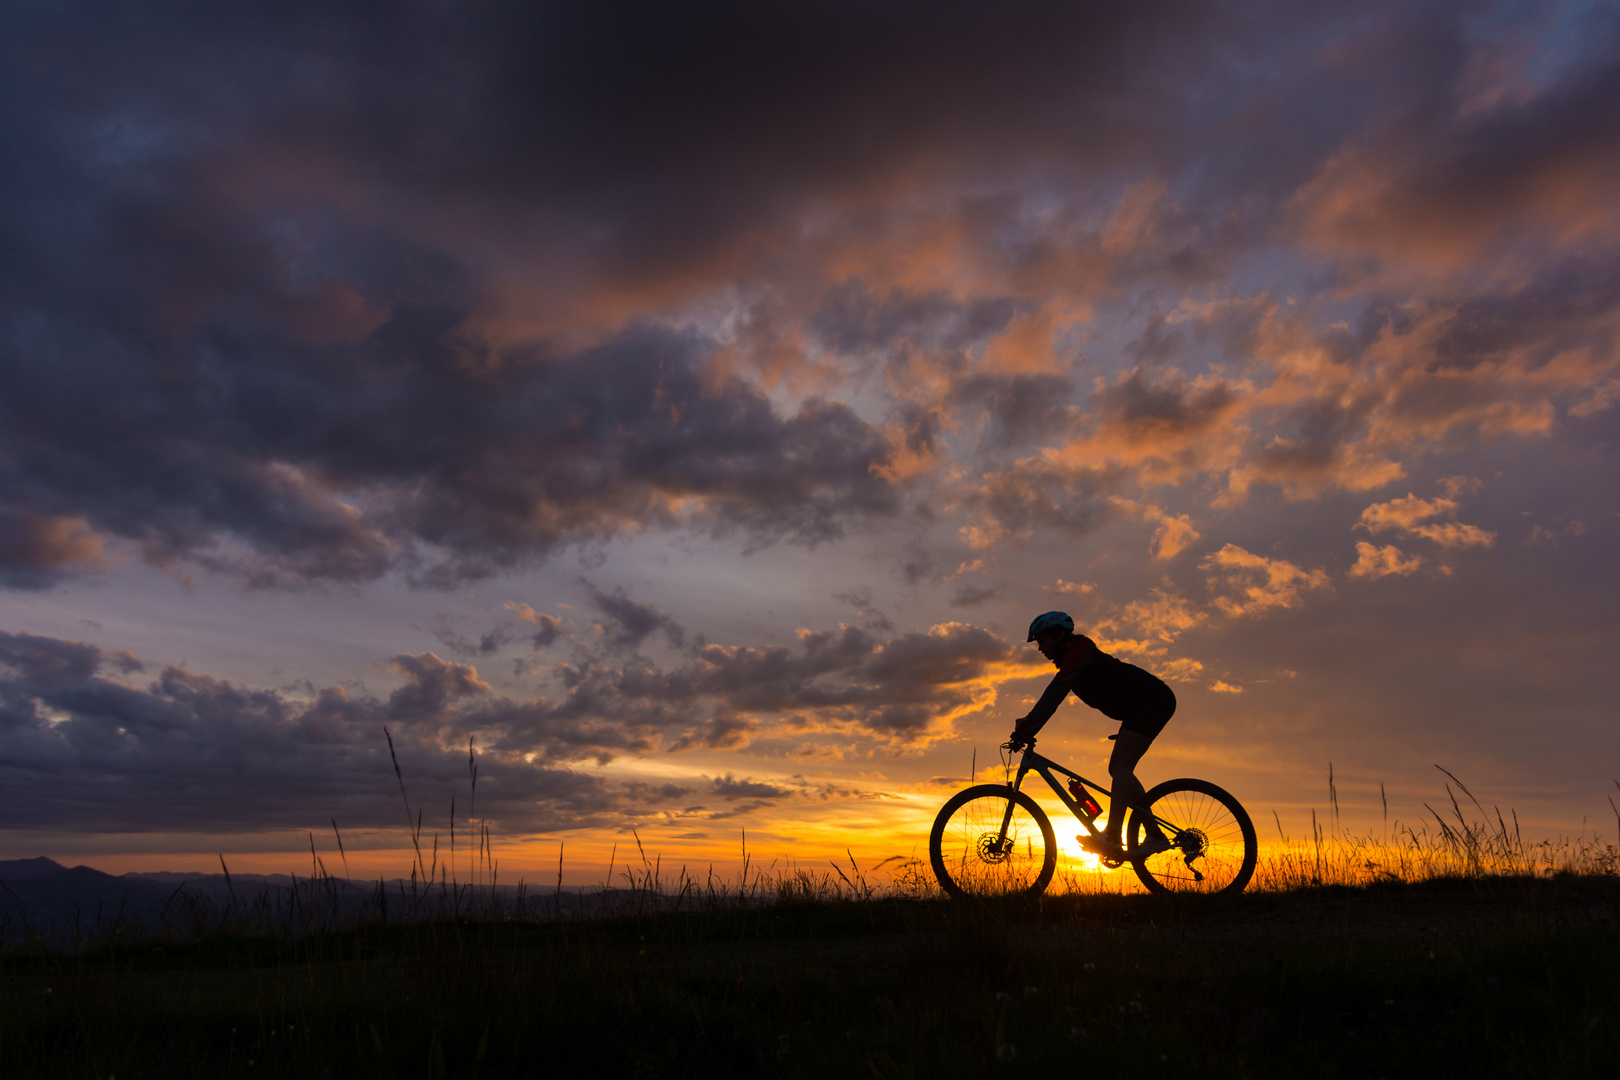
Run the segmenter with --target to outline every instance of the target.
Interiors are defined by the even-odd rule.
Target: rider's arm
[[[1031,711],[1015,724],[1015,737],[1023,739],[1033,738],[1048,721],[1062,702],[1073,689],[1081,676],[1101,654],[1097,647],[1088,639],[1082,639],[1065,656],[1061,667]]]

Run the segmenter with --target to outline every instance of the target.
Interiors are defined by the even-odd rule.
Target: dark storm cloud
[[[968,12],[840,5],[817,10],[720,4],[673,12],[662,4],[468,11],[284,8],[275,16],[173,5],[82,20],[38,10],[18,19],[8,47],[4,113],[10,149],[4,307],[7,576],[25,586],[97,560],[96,533],[137,541],[149,559],[242,570],[257,584],[371,577],[405,563],[428,583],[491,572],[570,540],[671,521],[668,500],[698,497],[700,525],[815,541],[838,535],[845,520],[893,507],[886,485],[871,474],[887,447],[842,405],[812,402],[783,417],[745,386],[698,387],[703,342],[632,330],[598,351],[510,357],[469,323],[495,283],[471,254],[492,231],[555,247],[557,264],[626,280],[695,257],[780,206],[784,185],[842,182],[889,167],[915,149],[993,132],[1077,71],[1056,61],[1101,60],[1106,39],[1143,32],[1127,19],[1038,4],[989,21]],[[846,314],[837,342],[880,344],[908,334],[930,347],[978,338],[1006,323],[1011,302],[893,294]],[[444,221],[441,230],[405,228],[398,216]]]
[[[761,541],[790,537],[813,542],[838,536],[847,518],[892,513],[895,495],[871,469],[887,454],[884,441],[842,404],[810,401],[793,416],[779,416],[761,395],[739,383],[704,386],[696,368],[695,342],[639,333],[578,356],[534,361],[493,378],[466,371],[449,355],[444,320],[415,337],[401,326],[396,349],[385,339],[416,313],[400,310],[369,345],[315,356],[221,333],[175,371],[157,370],[151,357],[108,358],[58,342],[25,358],[12,350],[3,403],[5,493],[14,576],[42,575],[65,560],[15,534],[49,515],[77,514],[97,529],[136,541],[155,562],[187,559],[245,570],[256,583],[362,579],[405,564],[430,581],[485,574],[578,539],[683,520],[670,500],[691,499],[697,523],[717,531],[740,529]]]
[[[479,749],[479,812],[516,830],[543,830],[613,822],[646,802],[687,797],[688,788],[614,785],[568,767],[582,760],[747,744],[766,723],[867,734],[885,742],[924,739],[946,715],[972,707],[978,687],[1008,655],[1008,644],[984,630],[953,624],[880,641],[857,629],[806,634],[798,650],[705,646],[684,663],[665,670],[636,659],[621,668],[588,661],[556,668],[563,698],[514,699],[498,693],[469,665],[426,654],[396,656],[391,663],[404,683],[386,699],[333,687],[300,695],[241,686],[175,667],[164,668],[142,687],[128,680],[145,670],[138,658],[79,643],[25,634],[0,634],[0,800],[13,826],[176,831],[217,831],[301,827],[332,817],[354,827],[392,826],[402,813],[383,729],[390,730],[415,803],[446,804],[466,780],[467,739]],[[727,775],[713,783],[713,794],[729,799],[780,799],[787,789]]]
[[[143,689],[104,677],[108,670],[128,675],[137,669],[131,657],[105,654],[91,646],[36,636],[0,634],[0,760],[6,816],[15,826],[105,830],[221,831],[304,826],[333,816],[354,827],[392,826],[402,818],[381,726],[392,725],[405,773],[418,798],[433,799],[465,778],[465,748],[442,750],[423,736],[447,722],[446,704],[474,692],[466,669],[426,656],[400,658],[409,684],[386,702],[328,687],[310,701],[295,701],[275,691],[252,690],[176,668],[166,668]],[[481,765],[479,802],[520,828],[544,828],[593,820],[613,810],[614,798],[601,781],[570,771],[486,758]]]
[[[846,625],[835,631],[802,631],[797,649],[706,644],[694,649],[684,661],[665,667],[637,658],[620,665],[594,660],[554,667],[567,695],[551,707],[550,718],[610,717],[635,743],[625,742],[624,749],[646,750],[661,731],[671,734],[670,750],[702,746],[718,748],[744,746],[774,722],[801,729],[840,731],[901,743],[924,741],[940,733],[946,717],[973,707],[995,671],[1011,657],[1006,642],[987,631],[956,622],[921,631],[881,638],[869,630]],[[521,723],[509,729],[502,746],[529,751],[527,726]],[[595,738],[604,738],[598,727],[589,727]]]
[[[685,643],[685,631],[674,619],[651,606],[641,604],[628,597],[621,586],[608,595],[592,585],[587,585],[592,602],[606,618],[605,639],[609,647],[615,649],[636,649],[654,632],[662,631],[671,646],[678,648]]]
[[[1075,311],[1116,290],[1218,286],[1280,250],[1333,264],[1307,291],[1353,288],[1381,265],[1447,267],[1466,278],[1480,253],[1612,246],[1620,123],[1612,13],[1471,5],[750,3],[712,3],[32,6],[8,13],[0,76],[0,585],[32,589],[105,564],[118,540],[159,564],[201,564],[262,585],[371,578],[395,569],[444,586],[510,568],[571,543],[666,525],[815,544],[899,509],[897,456],[936,456],[948,400],[983,412],[985,453],[1062,437],[1067,417],[1063,375],[1029,373],[1072,351],[1038,329],[1046,303]],[[846,405],[817,399],[788,405],[710,362],[736,342],[682,305],[750,290],[778,294],[758,341],[798,340],[841,361],[884,353],[902,428],[893,444]],[[1218,398],[1134,376],[1101,395],[1108,415],[1132,433],[1218,425]],[[978,499],[1011,528],[1082,526],[1096,517],[1085,498],[994,464]],[[1501,348],[1484,303],[1449,281],[1418,283],[1418,302],[1462,305],[1453,356]],[[1357,428],[1294,413],[1274,453],[1308,462]],[[1123,351],[1156,365],[1191,340],[1158,316]],[[1515,35],[1562,42],[1553,64],[1511,63]],[[1595,340],[1607,308],[1567,308],[1566,336]],[[1027,331],[1009,368],[974,372],[989,347]],[[899,270],[872,252],[887,242],[916,259]]]
[[[1149,116],[1127,103],[1169,57],[1184,71],[1196,4],[1131,13],[1110,5],[1016,4],[995,11],[932,5],[591,4],[363,7],[289,4],[257,11],[175,3],[140,8],[32,8],[9,19],[0,107],[6,159],[0,299],[4,445],[0,445],[0,573],[11,586],[37,586],[102,562],[101,537],[131,541],[156,563],[189,562],[246,575],[255,585],[369,578],[401,566],[429,585],[495,572],[573,541],[675,522],[747,533],[753,542],[832,539],[852,520],[891,512],[897,502],[879,473],[889,447],[845,406],[813,401],[782,415],[745,384],[699,379],[708,341],[624,325],[640,311],[579,317],[618,334],[598,349],[512,340],[485,317],[520,290],[552,328],[616,290],[627,294],[700,269],[761,228],[795,230],[798,206],[930,161],[947,171],[1060,163],[1094,173],[1152,150]],[[832,349],[961,349],[1005,328],[1018,303],[1004,296],[955,298],[854,282],[831,289],[807,327]],[[1013,389],[991,396],[998,440],[1051,423]],[[966,210],[987,231],[1019,219],[1016,206]],[[924,409],[903,441],[913,452],[932,448],[933,421]]]

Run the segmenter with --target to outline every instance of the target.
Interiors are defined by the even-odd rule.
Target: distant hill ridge
[[[195,896],[210,896],[219,901],[244,891],[256,895],[261,888],[291,888],[295,882],[291,875],[231,874],[229,880],[221,873],[154,872],[113,875],[84,865],[67,867],[47,856],[0,861],[0,933],[9,934],[25,928],[50,933],[66,927],[91,925],[99,918],[127,914],[148,920],[157,917],[182,889]],[[358,896],[375,885],[341,881],[339,886]]]
[[[11,882],[37,879],[68,869],[48,857],[37,857],[32,859],[0,860],[0,880]]]
[[[0,880],[10,884],[19,882],[43,880],[62,873],[81,871],[111,880],[136,880],[176,886],[184,882],[225,881],[224,874],[215,872],[180,872],[168,871],[146,872],[131,872],[121,875],[113,875],[82,865],[69,868],[48,857],[37,857],[29,859],[0,860]],[[229,876],[234,881],[292,886],[294,878],[286,874],[233,873]]]

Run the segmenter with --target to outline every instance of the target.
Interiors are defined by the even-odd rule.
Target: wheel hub
[[[1005,841],[999,841],[996,833],[985,833],[978,839],[977,850],[981,861],[989,863],[998,863],[1005,860],[1013,847],[1013,840],[1009,838]]]
[[[1175,841],[1188,862],[1204,854],[1208,847],[1208,837],[1201,829],[1190,828],[1181,831]]]

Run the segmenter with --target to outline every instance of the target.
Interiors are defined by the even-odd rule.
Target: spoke
[[[1174,891],[1210,892],[1221,891],[1242,873],[1247,853],[1247,842],[1241,822],[1221,799],[1200,788],[1170,791],[1152,806],[1152,813],[1166,831],[1174,846],[1144,857],[1140,867],[1161,887]],[[1145,843],[1148,831],[1144,825],[1138,840]],[[1184,845],[1197,846],[1190,858]]]
[[[1012,815],[1008,816],[1009,795],[1000,792],[974,797],[955,809],[944,826],[939,855],[954,884],[964,892],[976,894],[996,894],[1025,891],[1037,885],[1048,857],[1044,835],[1034,818],[1020,803],[1012,802]]]

